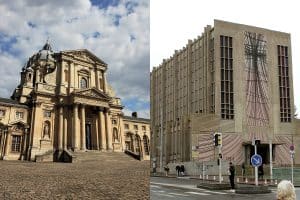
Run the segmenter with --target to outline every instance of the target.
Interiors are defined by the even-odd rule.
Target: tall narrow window
[[[21,136],[15,135],[12,136],[12,140],[11,151],[14,152],[20,152],[21,140]]]
[[[87,80],[86,78],[81,78],[80,83],[80,88],[82,88],[83,89],[88,87]]]
[[[286,46],[282,46],[278,45],[277,47],[278,57],[279,87],[280,103],[280,118],[281,122],[291,122],[291,114],[290,95],[289,75],[288,60],[288,47]]]
[[[69,71],[68,70],[64,70],[65,83],[66,82],[70,81],[69,80]]]
[[[222,119],[234,119],[234,111],[233,90],[233,56],[232,41],[232,37],[224,36],[220,35],[220,40],[221,70],[221,115]]]

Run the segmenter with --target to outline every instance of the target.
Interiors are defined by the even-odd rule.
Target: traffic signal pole
[[[258,168],[259,167],[255,166],[255,185],[258,186]],[[255,156],[257,153],[257,146],[256,141],[254,147],[255,152]]]
[[[222,155],[221,149],[221,145],[218,146],[219,152],[219,158],[218,157],[219,161],[219,183],[223,182],[222,181],[222,156],[220,156],[221,155]]]

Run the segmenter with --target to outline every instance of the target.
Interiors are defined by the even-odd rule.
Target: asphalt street
[[[190,179],[186,178],[173,178],[155,177],[151,177],[150,182],[150,199],[153,200],[197,200],[201,199],[206,200],[221,200],[219,199],[226,200],[232,199],[247,200],[262,200],[260,199],[268,200],[268,199],[272,200],[276,199],[276,188],[271,188],[272,193],[266,194],[237,194],[233,191],[229,190],[214,191],[205,189],[197,188],[196,185],[199,181],[199,180]],[[297,198],[300,200],[300,188],[296,188]]]

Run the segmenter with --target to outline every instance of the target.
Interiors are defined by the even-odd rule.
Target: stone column
[[[112,140],[111,125],[111,119],[109,114],[107,110],[105,113],[105,116],[106,127],[107,139],[107,148],[108,150],[112,150],[113,149],[112,146]]]
[[[58,138],[58,149],[61,150],[63,149],[63,134],[64,130],[63,123],[63,106],[60,106],[59,109],[59,123]]]
[[[99,116],[98,115],[99,124],[98,122],[99,127],[98,130],[99,128],[100,142],[100,150],[106,150],[106,137],[105,132],[106,134],[105,127],[105,121],[104,117],[103,110],[99,110],[98,114]]]
[[[138,138],[140,138],[140,157],[142,161],[143,159],[145,154],[144,141],[144,140],[143,136]]]
[[[28,131],[27,127],[26,129],[25,127],[23,139],[22,150],[21,160],[25,160],[27,152],[26,153],[27,147],[27,142],[28,138],[27,140],[28,135],[27,137]]]
[[[8,156],[9,151],[10,147],[9,149],[11,142],[11,136],[10,131],[6,131],[6,140],[5,145],[4,159],[7,159],[5,157]]]
[[[63,138],[63,149],[66,150],[67,148],[67,142],[68,124],[67,125],[68,121],[67,119],[68,115],[68,109],[65,109],[64,118],[64,128],[63,133],[64,131]]]
[[[85,150],[86,148],[86,129],[85,124],[86,126],[85,119],[85,106],[83,105],[81,105],[81,150]]]
[[[93,145],[95,145],[96,149],[97,150],[101,149],[99,147],[99,122],[98,124],[99,121],[97,117],[94,117],[93,120],[95,124],[95,136],[96,140]]]
[[[73,107],[73,125],[72,130],[73,134],[72,139],[73,137],[72,145],[74,149],[74,150],[78,150],[79,148],[79,141],[78,143],[80,136],[79,138],[78,132],[79,134],[78,127],[78,104],[74,104]]]
[[[105,94],[107,92],[107,88],[106,79],[106,74],[107,73],[103,72],[103,84],[105,86],[103,86]]]
[[[2,148],[3,150],[2,146],[3,147],[2,143],[3,143],[4,134],[2,129],[0,129],[0,160],[2,157]]]

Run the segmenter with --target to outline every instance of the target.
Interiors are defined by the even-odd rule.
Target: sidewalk
[[[174,178],[189,179],[193,179],[209,183],[218,183],[219,181],[218,176],[209,175],[211,176],[205,176],[203,180],[202,176],[191,176],[187,175],[183,176],[177,176],[174,174],[170,174],[167,176],[166,177],[165,173],[156,173],[155,175],[151,174],[151,176],[158,177]],[[255,179],[252,177],[246,177],[239,176],[235,177],[235,183],[239,185],[255,185]],[[258,185],[270,186],[271,187],[276,187],[280,180],[263,179],[258,181]],[[228,176],[222,176],[223,178],[222,183],[229,183],[229,179]]]

